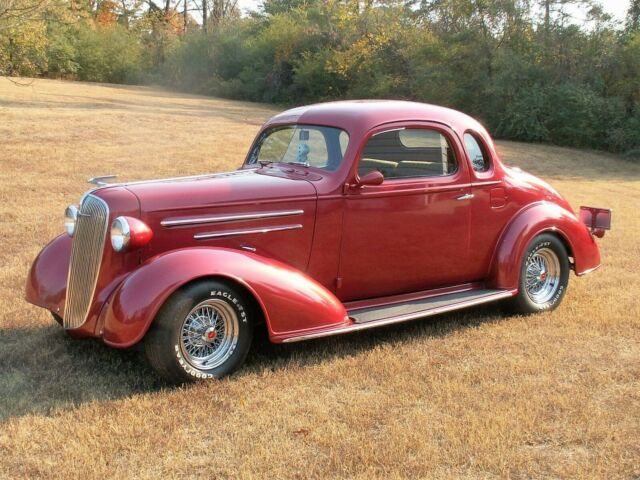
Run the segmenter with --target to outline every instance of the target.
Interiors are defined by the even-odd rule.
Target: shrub
[[[213,72],[209,55],[210,43],[209,39],[199,31],[182,37],[167,54],[165,61],[160,70],[161,74],[159,78],[162,82],[183,91],[190,91],[203,94],[207,91],[206,86]]]
[[[538,86],[534,86],[526,94],[515,97],[512,102],[505,106],[505,110],[498,122],[496,128],[496,134],[505,138],[539,142],[548,142],[552,138],[547,125],[546,113],[547,101],[545,90]]]
[[[118,83],[137,83],[142,80],[143,52],[140,40],[120,25],[116,25],[106,28],[93,28],[89,26],[82,26],[78,30],[76,45],[78,67],[77,71],[79,79],[90,81]]]
[[[77,52],[75,43],[76,35],[76,29],[67,25],[54,22],[49,22],[47,30],[47,42],[46,46],[47,66],[46,74],[50,77],[59,78],[74,78],[78,71],[79,65],[77,61]]]
[[[638,162],[640,163],[640,147],[632,149],[624,153],[623,158],[624,158],[631,161]]]

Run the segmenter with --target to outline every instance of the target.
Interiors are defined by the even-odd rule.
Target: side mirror
[[[382,184],[384,180],[384,176],[379,170],[374,170],[369,172],[362,177],[360,177],[357,183],[357,187],[368,186],[373,186]]]

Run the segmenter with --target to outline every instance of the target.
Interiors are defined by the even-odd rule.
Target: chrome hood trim
[[[304,215],[304,210],[298,209],[296,210],[287,210],[264,212],[260,212],[233,214],[224,214],[198,217],[175,217],[166,219],[161,221],[161,225],[164,227],[189,226],[196,225],[203,225],[250,220],[275,218]]]
[[[267,227],[252,228],[236,230],[231,230],[206,233],[199,233],[194,235],[194,239],[199,240],[222,238],[234,236],[254,234],[262,234],[272,232],[291,230],[304,228],[302,224],[294,224],[292,225],[287,225]]]

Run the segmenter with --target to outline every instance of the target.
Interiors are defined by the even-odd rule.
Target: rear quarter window
[[[473,170],[477,172],[486,172],[490,166],[490,161],[482,142],[470,133],[464,133],[464,139],[465,147],[467,151]]]

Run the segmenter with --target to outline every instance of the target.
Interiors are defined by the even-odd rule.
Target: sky
[[[605,12],[611,14],[616,19],[623,23],[626,16],[626,12],[629,6],[629,0],[600,0],[600,4],[602,5]],[[252,10],[256,10],[260,0],[239,0],[238,5],[244,12]],[[573,13],[578,21],[583,17],[584,13],[578,8],[574,8]]]
[[[630,3],[629,0],[605,0],[601,2],[604,8],[607,12],[612,14],[621,20],[624,20]]]
[[[629,0],[601,0],[598,2],[602,5],[605,12],[610,14],[616,19],[620,21],[624,21],[626,17],[626,14],[630,4]]]

